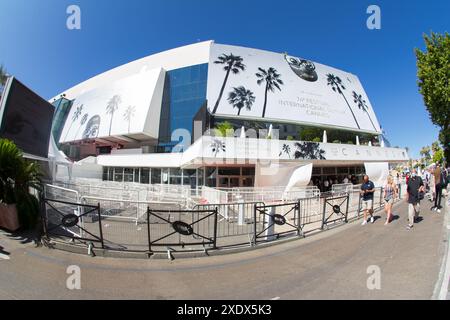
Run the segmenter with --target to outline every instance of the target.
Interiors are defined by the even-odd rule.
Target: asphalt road
[[[388,226],[384,226],[384,213],[376,213],[382,217],[373,224],[361,226],[359,221],[301,240],[242,253],[193,259],[161,260],[148,260],[90,257],[44,248],[35,248],[32,243],[21,243],[20,239],[10,238],[5,232],[0,232],[0,299],[212,299],[431,299],[440,270],[443,255],[445,235],[443,224],[444,212],[436,214],[429,212],[429,205],[424,203],[422,213],[423,220],[410,231],[406,230],[406,204],[400,203],[394,210],[399,217]],[[69,276],[66,272],[69,265],[79,265],[81,273],[81,289],[69,290],[65,283]],[[370,290],[366,282],[373,274],[367,271],[380,270],[380,287]],[[373,270],[368,266],[377,266]]]

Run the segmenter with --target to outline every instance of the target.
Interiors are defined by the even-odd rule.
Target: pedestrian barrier
[[[344,185],[329,192],[321,194],[314,189],[298,190],[298,197],[293,201],[276,201],[269,203],[258,201],[247,202],[241,201],[218,203],[206,203],[187,206],[181,202],[142,200],[124,197],[122,188],[118,198],[90,195],[82,195],[83,190],[73,190],[63,186],[46,185],[43,212],[44,232],[49,239],[69,239],[76,245],[85,245],[89,242],[98,243],[102,249],[139,252],[150,254],[169,251],[201,251],[239,246],[253,246],[290,237],[304,237],[309,233],[327,229],[331,226],[338,226],[361,216],[361,199],[359,187]],[[378,187],[375,191],[373,205],[375,210],[380,209],[384,206],[383,189]]]

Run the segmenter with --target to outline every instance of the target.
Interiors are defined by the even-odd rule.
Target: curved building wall
[[[301,58],[262,50],[227,45],[213,44],[211,48],[208,75],[208,107],[211,113],[221,117],[227,117],[239,119],[249,119],[313,125],[329,126],[377,134],[381,133],[380,126],[369,100],[357,76],[347,72]]]

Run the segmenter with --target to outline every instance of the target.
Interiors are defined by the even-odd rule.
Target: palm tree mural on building
[[[124,114],[123,113],[124,121],[125,119],[128,123],[128,133],[130,133],[130,128],[131,120],[135,115],[136,107],[131,105],[127,107]]]
[[[280,86],[284,84],[282,80],[280,79],[281,75],[279,74],[275,68],[271,67],[266,70],[259,67],[258,70],[260,71],[255,74],[258,77],[257,84],[260,85],[265,82],[265,95],[263,107],[262,117],[266,117],[265,116],[267,101],[267,95],[269,91],[274,93],[275,89],[277,89],[281,91],[281,87]]]
[[[72,121],[67,131],[65,136],[64,141],[67,141],[67,136],[70,131],[73,124],[77,121],[81,114],[83,109],[84,104],[80,104],[75,110],[72,116]]]
[[[320,148],[320,144],[316,142],[296,142],[295,144],[296,150],[294,154],[295,159],[299,159],[320,160],[326,160],[325,154],[325,150],[324,150]]]
[[[80,125],[77,130],[74,137],[74,140],[76,140],[79,132],[82,126],[87,122],[88,118],[88,114],[86,112],[81,119],[80,121]]]
[[[347,105],[350,110],[353,117],[357,126],[359,130],[360,128],[359,124],[357,121],[353,111],[346,98],[342,90],[346,90],[345,86],[343,85],[342,81],[339,76],[335,76],[334,74],[327,74],[327,84],[331,87],[333,91],[339,93],[344,99]]]
[[[354,91],[352,92],[354,101],[357,105],[359,109],[360,109],[366,113],[375,131],[377,130],[370,116],[368,111],[368,107],[365,100],[363,99],[362,95],[358,94]]]
[[[110,122],[109,131],[109,135],[111,135],[111,131],[113,118],[114,114],[117,110],[119,106],[120,103],[122,102],[121,99],[120,95],[114,95],[108,102],[106,109],[106,113],[111,115]]]
[[[218,57],[216,61],[213,62],[216,64],[224,64],[223,70],[227,72],[226,73],[220,92],[217,100],[215,104],[213,109],[212,114],[215,114],[219,105],[221,99],[230,73],[237,74],[241,71],[245,71],[246,66],[242,63],[243,59],[242,57],[233,55],[231,52],[230,55],[223,54]]]
[[[280,158],[283,153],[287,154],[289,159],[291,158],[291,149],[289,144],[283,144],[282,148],[279,154],[279,156]]]
[[[228,101],[233,107],[238,109],[238,111],[237,115],[240,115],[241,110],[244,108],[250,111],[252,106],[255,101],[255,97],[252,91],[249,90],[242,86],[238,86],[240,87],[235,87],[232,89],[234,90],[229,93],[228,97]]]
[[[210,145],[211,150],[214,155],[214,157],[217,157],[217,154],[220,152],[226,152],[226,147],[225,142],[219,139],[214,139],[212,143]]]

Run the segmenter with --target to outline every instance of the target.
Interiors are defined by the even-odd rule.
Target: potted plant
[[[39,204],[38,200],[34,195],[30,194],[30,187],[40,191],[41,189],[41,173],[37,164],[28,160],[24,159],[21,152],[13,142],[4,139],[0,139],[0,227],[4,228],[11,231],[15,231],[21,227],[26,229],[34,227],[38,221],[39,211]]]

